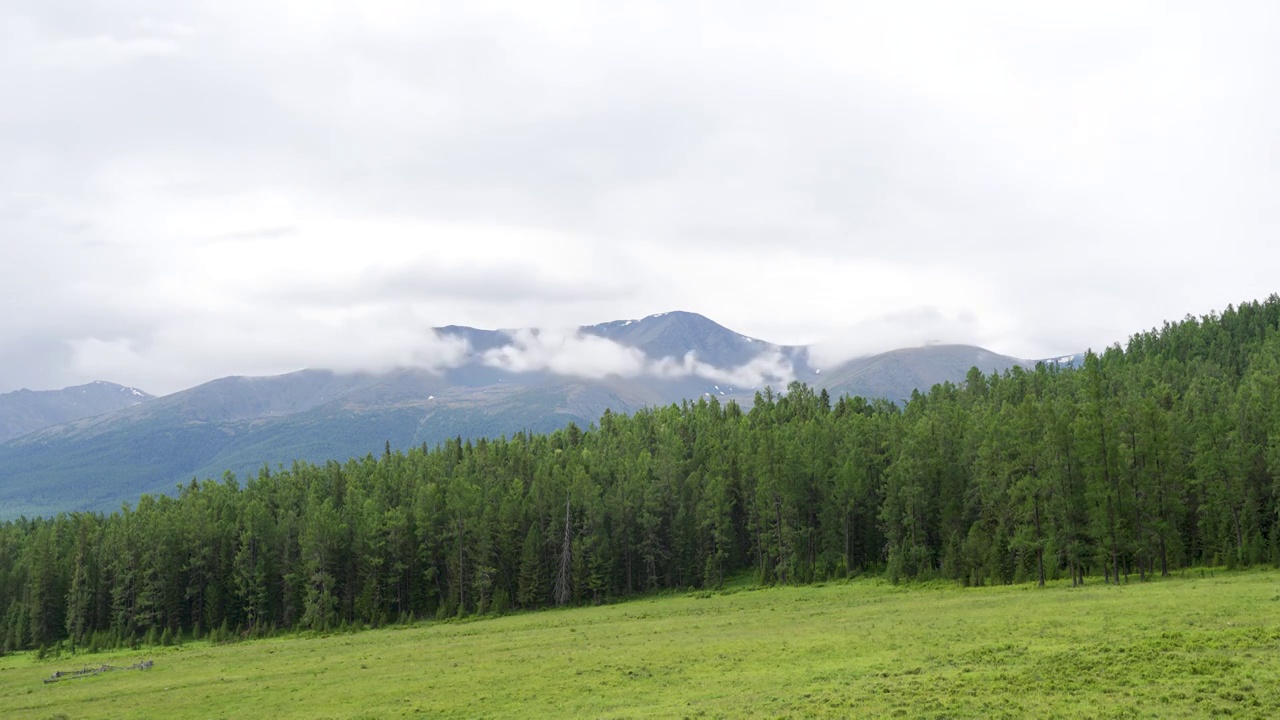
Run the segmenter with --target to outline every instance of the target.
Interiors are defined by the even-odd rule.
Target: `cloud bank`
[[[456,351],[424,338],[425,326],[569,327],[677,308],[696,311],[745,334],[788,345],[830,340],[832,358],[936,340],[975,343],[1012,356],[1049,357],[1116,342],[1136,330],[1274,292],[1280,259],[1280,168],[1272,158],[1280,109],[1280,6],[1250,0],[1223,6],[1173,2],[737,3],[617,5],[575,2],[482,4],[372,0],[356,4],[261,0],[7,1],[0,15],[0,392],[107,379],[163,393],[218,377],[327,366],[448,365]],[[603,367],[629,368],[625,353],[585,346]],[[674,358],[678,372],[704,377],[696,359]]]
[[[418,368],[440,371],[466,363],[470,350],[465,340],[426,329],[408,329],[400,318],[387,318],[382,310],[370,312],[280,315],[241,322],[234,316],[217,315],[189,317],[182,323],[167,324],[140,340],[129,337],[90,338],[69,342],[71,368],[85,376],[122,378],[145,377],[154,387],[182,389],[189,380],[188,368],[208,363],[240,369],[244,375],[266,375],[312,367],[335,370],[379,372],[399,368]]]

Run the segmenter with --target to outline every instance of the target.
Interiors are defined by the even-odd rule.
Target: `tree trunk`
[[[464,524],[460,517],[457,522],[457,526],[458,534],[457,538],[458,548],[458,570],[459,602],[458,608],[460,612],[465,608],[464,553],[463,544]]]
[[[1240,511],[1239,507],[1232,507],[1232,513],[1235,530],[1237,546],[1237,561],[1243,564],[1244,559],[1243,546],[1243,534],[1240,515]]]
[[[570,501],[566,497],[566,509],[564,538],[559,572],[555,586],[556,601],[558,605],[566,605],[572,598],[572,589],[571,585],[572,571],[572,522]]]
[[[1132,464],[1130,470],[1130,478],[1133,490],[1136,543],[1135,553],[1141,581],[1146,582],[1148,556],[1147,547],[1147,540],[1142,521],[1142,500],[1144,496],[1139,486],[1139,477],[1144,469],[1145,463],[1139,462],[1135,429],[1131,428],[1130,433]]]
[[[775,503],[776,523],[778,539],[778,579],[780,583],[786,583],[786,575],[785,554],[780,499],[775,495]]]
[[[1111,541],[1111,560],[1110,577],[1117,586],[1120,582],[1120,575],[1118,545],[1118,541],[1116,527],[1116,516],[1115,507],[1110,496],[1107,502]]]
[[[1040,506],[1040,501],[1038,493],[1035,498],[1034,509],[1034,515],[1037,545],[1036,549],[1038,569],[1038,587],[1045,587],[1044,550],[1041,529]]]
[[[1164,470],[1158,457],[1155,464],[1157,470],[1159,518],[1161,523],[1166,521]],[[1162,577],[1169,577],[1165,532],[1161,529],[1158,533],[1158,546]]]
[[[847,575],[851,572],[853,564],[852,557],[851,532],[851,520],[850,516],[846,511],[844,524],[845,534],[845,559],[846,563],[845,568],[845,574]]]
[[[626,562],[627,590],[627,594],[630,595],[633,593],[633,571],[632,554],[630,538],[630,528],[627,527],[624,537],[624,542]]]

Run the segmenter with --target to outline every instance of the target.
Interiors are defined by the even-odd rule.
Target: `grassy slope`
[[[0,659],[0,717],[335,717],[391,717],[421,713],[444,717],[654,717],[901,716],[922,717],[1199,717],[1226,712],[1240,718],[1280,716],[1280,572],[1253,572],[1202,578],[1198,574],[1113,589],[1096,584],[1080,590],[1023,586],[965,590],[948,586],[898,588],[872,580],[805,588],[786,588],[646,599],[602,607],[526,614],[473,622],[434,624],[317,638],[276,639],[216,647],[203,645],[38,662],[29,654]],[[49,673],[107,662],[125,664],[154,656],[155,668],[42,685]]]

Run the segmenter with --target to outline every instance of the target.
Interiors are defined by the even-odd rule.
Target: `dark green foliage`
[[[446,618],[562,604],[609,602],[641,591],[716,587],[735,574],[749,573],[768,583],[802,583],[875,571],[897,580],[943,578],[972,586],[1103,574],[1108,582],[1139,581],[1194,564],[1280,564],[1280,298],[1134,335],[1127,346],[1089,355],[1079,370],[1047,365],[990,376],[972,370],[962,385],[941,384],[902,406],[847,397],[835,401],[795,383],[782,396],[766,388],[748,413],[712,399],[621,415],[605,413],[597,427],[470,441],[457,439],[400,454],[382,441],[379,455],[319,465],[298,462],[285,470],[185,484],[176,497],[149,495],[113,514],[82,513],[0,523],[0,651],[35,648],[100,650],[202,636],[223,643],[295,628],[329,632],[426,617]]]

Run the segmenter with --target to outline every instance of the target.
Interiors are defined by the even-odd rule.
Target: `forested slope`
[[[655,589],[716,586],[729,574],[751,570],[764,582],[796,583],[863,572],[981,584],[1056,577],[1138,580],[1187,565],[1280,563],[1275,477],[1280,473],[1280,297],[1197,319],[1189,317],[1087,358],[1079,370],[1046,365],[986,377],[975,369],[961,385],[941,384],[904,405],[829,397],[801,385],[760,394],[749,413],[711,399],[620,416],[606,413],[588,432],[572,425],[550,434],[461,442],[319,465],[296,464],[287,472],[191,484],[177,497],[146,498],[122,514],[77,514],[0,524],[0,644],[9,649],[38,646],[69,637],[77,644],[111,644],[148,634],[302,628],[601,601]]]

